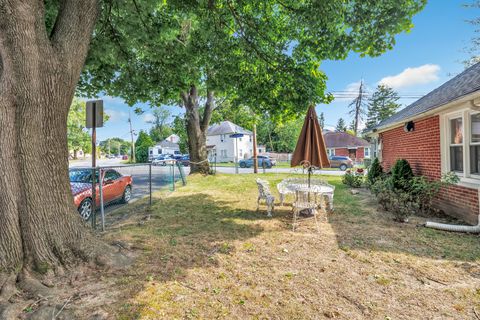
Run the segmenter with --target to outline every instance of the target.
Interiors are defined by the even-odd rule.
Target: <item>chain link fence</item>
[[[89,167],[74,167],[70,168],[70,178],[71,190],[74,197],[74,203],[77,208],[80,215],[84,220],[91,223],[92,228],[96,229],[99,221],[102,230],[105,230],[105,216],[120,207],[131,204],[141,199],[147,198],[150,205],[152,204],[152,193],[161,190],[167,190],[174,191],[176,186],[176,182],[181,181],[182,185],[186,185],[186,177],[184,165],[180,162],[172,161],[171,162],[154,166],[152,163],[124,165],[100,166],[95,168]]]

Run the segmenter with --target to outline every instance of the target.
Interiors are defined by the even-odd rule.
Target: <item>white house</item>
[[[179,136],[175,134],[172,134],[166,138],[166,139],[164,140],[169,141],[173,143],[178,144],[180,140],[180,137]]]
[[[216,154],[216,162],[226,162],[235,161],[236,157],[242,159],[251,157],[253,153],[253,136],[252,132],[241,127],[229,121],[223,121],[223,122],[210,126],[207,133],[207,147],[209,151],[209,157],[211,161]],[[243,134],[243,137],[234,138],[230,136],[234,134]]]
[[[171,142],[167,140],[165,140],[152,147],[149,147],[149,160],[152,160],[160,155],[164,155],[168,154],[175,155],[180,154],[179,144]]]

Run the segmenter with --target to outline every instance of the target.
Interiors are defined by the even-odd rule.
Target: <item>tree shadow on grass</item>
[[[187,269],[201,267],[216,267],[218,255],[231,253],[234,248],[233,242],[237,240],[243,241],[255,237],[263,231],[260,220],[269,219],[264,211],[259,211],[240,209],[233,207],[231,202],[217,200],[208,195],[201,194],[171,196],[155,203],[151,209],[143,203],[136,204],[138,210],[136,217],[109,228],[108,238],[124,241],[131,244],[132,248],[140,253],[136,263],[135,272],[147,276],[154,276],[156,280],[166,281],[171,280],[181,280]],[[148,210],[150,217],[148,221],[142,218],[144,210]],[[126,215],[120,209],[119,215]]]
[[[421,217],[411,217],[408,223],[394,222],[392,214],[380,211],[373,195],[366,191],[356,195],[351,195],[348,188],[341,186],[336,189],[336,202],[335,213],[330,217],[329,222],[334,230],[340,248],[347,250],[351,249],[369,251],[380,251],[406,254],[433,259],[446,260],[474,261],[480,258],[479,236],[475,235],[448,232],[426,228],[422,226],[426,219]]]

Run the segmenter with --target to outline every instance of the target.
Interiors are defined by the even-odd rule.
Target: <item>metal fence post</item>
[[[103,174],[103,170],[101,169],[99,169],[99,191],[100,203],[101,217],[102,227],[102,231],[105,231],[105,218],[104,207],[103,188],[103,183],[104,179]]]
[[[172,165],[172,191],[175,191],[175,168],[176,160]]]
[[[152,165],[150,162],[149,167],[149,204],[151,207],[152,203]]]
[[[94,167],[92,167],[92,208],[91,219],[92,229],[96,229],[96,168]]]

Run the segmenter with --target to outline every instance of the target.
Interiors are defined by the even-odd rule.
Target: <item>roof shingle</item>
[[[229,121],[224,121],[217,124],[214,124],[208,128],[207,136],[226,134],[241,133],[250,135],[253,133],[252,132],[241,127]]]
[[[366,147],[371,146],[369,142],[361,138],[353,136],[345,132],[324,132],[325,143],[327,148],[349,148],[362,147]]]
[[[471,93],[480,90],[480,63],[477,63],[443,84],[442,85],[408,106],[398,112],[391,117],[381,122],[373,128],[381,128],[408,119],[439,107]]]

